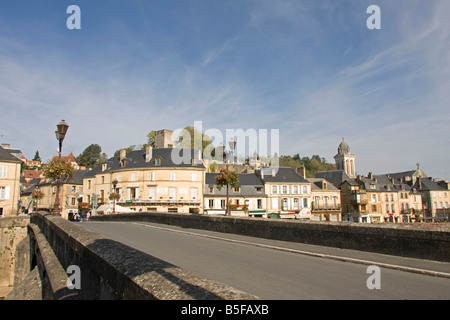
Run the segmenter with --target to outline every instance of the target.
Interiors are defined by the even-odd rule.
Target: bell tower
[[[344,137],[338,147],[338,153],[334,157],[336,165],[336,169],[345,171],[345,172],[350,178],[354,178],[356,177],[356,173],[355,158],[357,157],[350,152],[350,148],[347,142],[345,142]]]

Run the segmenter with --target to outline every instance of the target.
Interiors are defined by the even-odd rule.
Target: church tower
[[[351,155],[350,148],[348,144],[348,143],[344,141],[344,137],[339,145],[338,150],[338,154],[334,156],[335,161],[337,170],[343,170],[350,178],[354,178],[356,177],[356,173],[355,160],[356,156],[352,154]]]

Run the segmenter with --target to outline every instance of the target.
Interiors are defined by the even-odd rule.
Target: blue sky
[[[308,156],[319,154],[331,163],[343,136],[356,156],[357,173],[361,174],[395,172],[415,169],[417,161],[428,175],[447,179],[450,160],[449,107],[450,22],[447,16],[450,9],[449,0],[321,0],[248,0],[164,0],[132,1],[128,0],[90,1],[23,0],[0,2],[0,141],[22,150],[31,159],[37,149],[45,161],[57,153],[57,143],[54,132],[59,121],[64,118],[70,126],[62,152],[79,154],[92,143],[98,143],[110,157],[116,149],[146,142],[146,134],[152,130],[181,128],[202,120],[203,129],[217,128],[225,133],[225,129],[280,129],[280,154]],[[381,30],[370,30],[366,27],[367,7],[374,4],[381,8]],[[81,8],[81,30],[68,30],[66,8],[73,4]]]

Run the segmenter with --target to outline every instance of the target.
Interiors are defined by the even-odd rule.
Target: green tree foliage
[[[102,153],[102,148],[97,144],[92,144],[89,146],[76,158],[78,165],[87,167],[88,168],[93,168],[98,165],[102,163],[107,157],[106,154]]]
[[[131,152],[135,150],[137,150],[142,149],[142,145],[140,146],[134,145],[132,145],[127,148],[125,148],[126,150],[126,155],[127,155]],[[118,150],[116,150],[114,154],[114,157],[116,157],[120,156],[120,149]]]
[[[202,141],[201,142],[201,150],[202,154],[207,146],[212,143],[212,142],[211,138],[207,135],[200,132],[194,127],[190,126],[183,128],[190,134],[186,137],[180,136],[178,140],[176,142],[177,147],[182,148],[194,148],[196,147],[195,142],[195,137],[201,137]],[[214,156],[214,154],[211,155]]]
[[[31,160],[36,161],[42,161],[42,160],[39,154],[39,151],[36,151],[34,158]]]
[[[145,146],[143,147],[150,146],[153,148],[155,147],[156,135],[156,131],[150,131],[147,135],[147,144],[143,145]]]
[[[301,167],[305,167],[306,177],[310,178],[315,176],[316,172],[320,171],[324,171],[335,170],[335,168],[332,164],[327,162],[325,158],[321,157],[318,155],[314,155],[310,158],[306,156],[301,158],[299,154],[292,156],[281,156],[279,159],[279,163],[280,167],[290,167],[294,168]]]

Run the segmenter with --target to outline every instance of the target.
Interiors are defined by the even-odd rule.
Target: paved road
[[[409,259],[369,253],[263,239],[190,229],[185,229],[172,226],[139,222],[132,223],[110,222],[82,222],[80,225],[175,265],[203,276],[229,285],[268,300],[337,299],[450,299],[450,264],[424,260]],[[408,272],[383,266],[386,264],[446,273],[448,277],[419,274],[414,272]],[[368,273],[369,264],[381,265],[379,281],[373,280],[375,273]],[[367,282],[370,276],[372,284],[381,284],[380,288],[368,289]],[[347,263],[336,257],[348,257]],[[359,259],[357,263],[349,262],[353,259]],[[368,265],[359,262],[370,260]],[[288,248],[294,252],[281,250]]]

